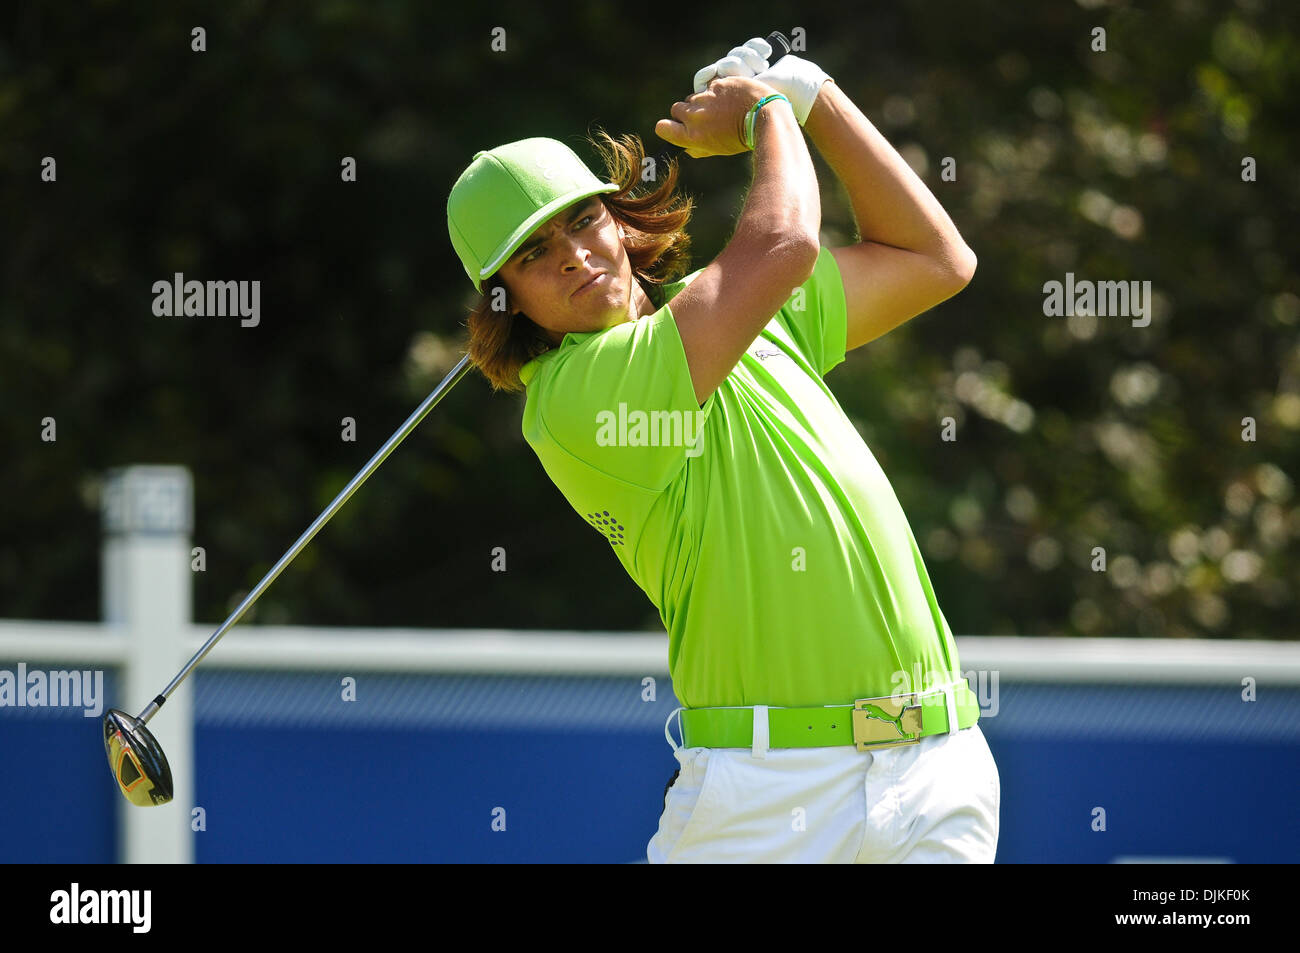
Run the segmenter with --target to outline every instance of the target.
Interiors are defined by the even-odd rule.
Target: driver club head
[[[169,766],[161,747],[153,735],[140,720],[122,711],[113,709],[104,716],[103,723],[105,749],[114,778],[124,797],[136,806],[151,806],[164,804],[172,800],[173,782]]]

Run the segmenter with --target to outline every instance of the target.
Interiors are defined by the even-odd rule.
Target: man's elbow
[[[963,245],[946,249],[933,260],[936,266],[933,286],[937,296],[931,308],[957,295],[970,283],[976,270],[977,260],[973,251]]]
[[[975,273],[977,266],[977,259],[975,254],[969,247],[962,245],[953,251],[947,256],[954,279],[957,284],[956,290],[960,290],[970,283]]]

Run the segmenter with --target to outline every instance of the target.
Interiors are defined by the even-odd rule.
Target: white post
[[[121,626],[128,643],[121,675],[118,706],[134,717],[164,688],[188,660],[185,637],[191,624],[191,532],[193,519],[192,482],[188,469],[176,466],[133,466],[109,471],[104,485],[102,512],[105,536],[102,562],[104,622]],[[137,807],[118,796],[120,860],[125,863],[193,863],[194,842],[190,824],[194,798],[192,690],[188,681],[179,686],[148,726],[160,744],[169,763],[174,784],[174,800],[162,806]]]

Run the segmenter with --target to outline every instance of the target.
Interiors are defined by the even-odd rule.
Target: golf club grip
[[[785,55],[791,51],[791,46],[785,35],[778,31],[773,31],[766,36],[766,40],[772,49],[772,53],[768,60],[769,68]]]

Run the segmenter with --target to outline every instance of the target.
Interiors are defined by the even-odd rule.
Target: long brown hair
[[[623,243],[635,276],[656,308],[663,305],[661,287],[685,275],[689,267],[690,238],[685,229],[695,206],[693,199],[677,194],[679,167],[675,157],[667,162],[666,174],[655,177],[658,184],[637,194],[633,191],[641,182],[646,157],[640,137],[628,134],[615,139],[599,128],[587,141],[600,154],[607,171],[607,181],[620,185],[618,191],[598,196],[625,231]],[[505,287],[498,273],[483,281],[484,292],[465,322],[469,332],[468,355],[496,391],[517,392],[525,389],[519,378],[519,369],[535,357],[556,347],[545,330],[523,313],[511,315]],[[507,302],[505,311],[492,308],[493,300]]]

